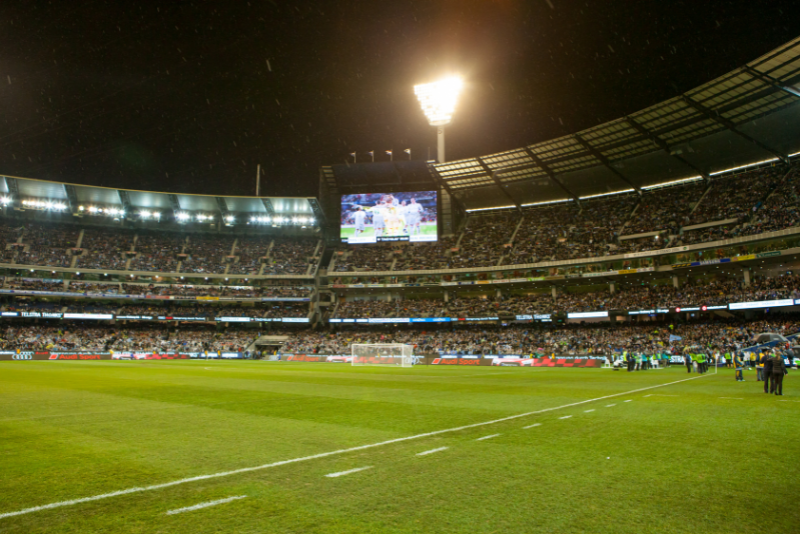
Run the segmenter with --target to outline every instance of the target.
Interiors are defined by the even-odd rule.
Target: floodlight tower
[[[445,126],[450,123],[461,91],[463,87],[463,80],[458,76],[453,76],[433,83],[417,85],[414,87],[415,93],[428,120],[430,125],[437,127],[437,159],[439,163],[445,162]]]

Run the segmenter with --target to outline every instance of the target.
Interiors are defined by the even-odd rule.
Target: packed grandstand
[[[800,164],[792,126],[799,119],[798,96],[767,77],[782,76],[780,55],[770,55],[666,102],[575,134],[501,153],[451,162],[406,161],[322,167],[319,198],[221,197],[121,190],[0,176],[0,355],[73,351],[117,353],[264,355],[347,354],[354,341],[411,343],[419,353],[519,354],[598,354],[626,350],[682,352],[698,345],[728,351],[747,346],[757,333],[774,332],[791,338],[800,327],[794,314],[800,304],[796,258],[800,250]],[[370,194],[383,187],[429,193],[424,221],[437,221],[436,240],[421,242],[402,239],[360,244],[342,243],[339,224],[356,225],[352,212],[341,209],[341,198],[361,198],[365,175],[371,176]],[[395,217],[399,236],[409,234],[413,222]],[[377,236],[381,216],[371,212],[365,220]]]

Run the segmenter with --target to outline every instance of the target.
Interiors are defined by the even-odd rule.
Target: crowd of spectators
[[[263,275],[275,275],[290,274],[295,275],[316,274],[310,271],[310,266],[315,266],[318,261],[314,256],[314,252],[317,245],[317,238],[275,238],[269,256],[269,262],[265,265]]]
[[[94,227],[86,227],[81,242],[81,248],[83,252],[78,258],[76,265],[84,268],[93,269],[124,270],[128,259],[125,253],[133,250],[135,232],[131,230],[98,228]]]
[[[5,289],[10,289],[26,291],[64,291],[64,280],[48,279],[33,279],[13,277],[4,277],[2,287]]]
[[[13,246],[17,241],[24,228],[21,224],[16,224],[12,221],[1,219],[0,222],[0,263],[14,263],[18,248]]]
[[[213,273],[221,274],[225,272],[228,266],[226,259],[231,253],[235,239],[231,236],[191,235],[184,250],[187,255],[181,262],[181,272],[202,274]]]
[[[185,235],[162,232],[139,232],[136,247],[137,256],[131,262],[129,268],[135,271],[176,272],[179,256],[183,251],[186,240]]]
[[[80,230],[76,227],[63,225],[26,224],[23,236],[24,250],[19,251],[15,263],[26,265],[42,265],[58,267],[69,267],[73,256],[67,251],[76,246]]]
[[[234,255],[238,256],[238,261],[230,266],[229,273],[236,274],[258,275],[260,271],[263,258],[267,257],[271,241],[271,238],[247,236],[238,239]]]
[[[800,332],[800,322],[793,316],[776,316],[771,320],[752,321],[736,320],[724,320],[679,324],[671,327],[662,325],[600,325],[596,326],[537,324],[502,326],[486,325],[433,328],[427,327],[359,327],[328,331],[305,330],[286,333],[291,337],[281,350],[282,354],[350,354],[352,343],[401,343],[414,345],[416,354],[433,352],[471,354],[561,355],[576,354],[608,355],[625,350],[643,351],[648,353],[663,352],[682,354],[685,350],[699,348],[731,352],[752,345],[754,336],[763,332],[775,332],[786,336]]]
[[[417,270],[425,270],[447,268],[450,257],[451,250],[454,246],[455,240],[450,236],[440,238],[438,242],[424,243],[410,243],[405,247],[401,256],[397,258],[394,271]]]
[[[280,285],[270,286],[217,286],[183,285],[178,284],[166,285],[144,284],[123,284],[123,293],[133,295],[149,295],[191,297],[203,296],[220,297],[265,298],[309,298],[314,287],[306,286],[284,286]]]
[[[739,175],[722,177],[712,180],[710,189],[700,203],[684,224],[689,225],[702,224],[707,222],[732,219],[742,222],[759,207],[765,198],[775,187],[780,179],[788,170],[782,166],[771,167],[752,170]]]
[[[746,226],[741,230],[740,235],[750,235],[779,230],[800,225],[800,167],[796,166],[784,179],[781,183],[767,199],[754,213]]]
[[[702,181],[687,184],[644,191],[639,206],[624,229],[623,235],[631,235],[665,230],[675,235],[702,196],[706,186]]]
[[[353,245],[344,249],[345,256],[335,256],[336,260],[334,264],[334,272],[347,272],[360,270],[373,271],[388,271],[391,269],[393,260],[393,251],[400,247],[395,243],[390,242],[386,243],[366,244]]]
[[[471,216],[458,243],[457,252],[451,255],[449,262],[449,268],[480,267],[495,266],[506,251],[505,245],[510,244],[512,235],[519,221],[519,215],[515,213],[498,213],[496,214],[483,214]]]
[[[393,301],[379,300],[365,300],[343,301],[339,303],[336,312],[336,318],[377,318],[410,317],[418,318],[438,316],[444,307],[444,301],[437,299],[406,299]]]
[[[8,326],[3,333],[0,342],[1,350],[42,351],[100,351],[161,353],[217,351],[244,351],[247,347],[258,335],[256,331],[231,328],[220,332],[215,327],[189,326],[172,329],[158,324],[114,326],[86,326],[78,324],[65,324],[56,326],[43,325],[29,326]]]

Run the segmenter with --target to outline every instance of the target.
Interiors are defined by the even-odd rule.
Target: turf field
[[[437,223],[433,222],[420,225],[420,233],[423,235],[437,235]],[[340,238],[347,238],[355,236],[355,230],[354,226],[342,226],[340,230]],[[370,225],[367,225],[364,232],[359,237],[375,236],[375,229]]]
[[[681,368],[631,373],[592,369],[520,368],[378,368],[278,362],[21,362],[0,362],[0,532],[5,533],[475,533],[589,532],[602,533],[797,532],[800,518],[796,496],[800,487],[800,397],[793,372],[787,377],[784,397],[763,395],[751,372],[741,384],[726,370],[694,379]],[[242,497],[199,509],[183,509],[234,497]],[[98,499],[64,503],[93,496]]]

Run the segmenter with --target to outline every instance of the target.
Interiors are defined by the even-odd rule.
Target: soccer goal
[[[404,367],[411,367],[413,363],[413,346],[404,344],[351,344],[352,362],[352,366],[361,365],[392,365]]]

